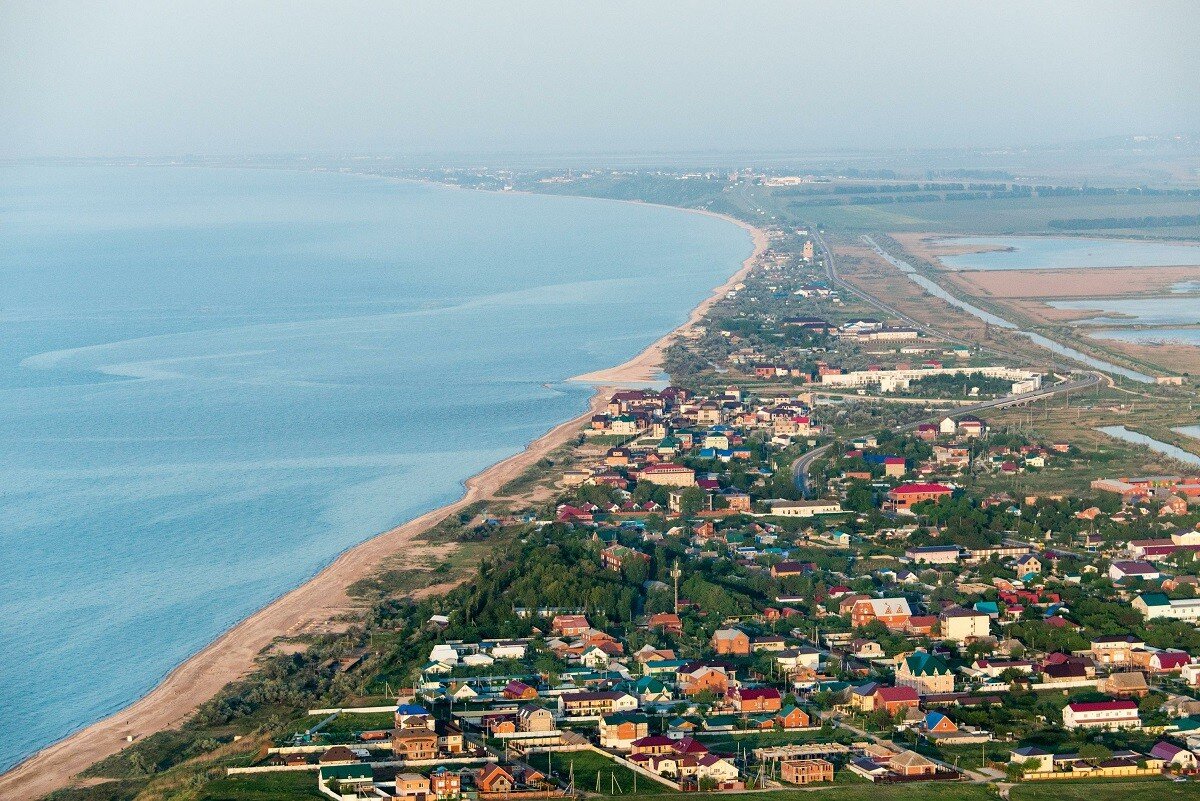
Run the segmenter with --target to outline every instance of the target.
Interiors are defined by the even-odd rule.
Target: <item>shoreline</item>
[[[710,308],[748,275],[760,255],[768,248],[769,239],[763,230],[737,219],[709,211],[684,209],[690,211],[731,221],[750,232],[754,248],[752,254],[744,260],[741,267],[722,284],[714,288],[712,294],[695,307],[683,323],[646,347],[643,351],[621,365],[575,376],[570,381],[595,384],[611,383],[615,384],[653,381],[659,376],[667,348],[675,339],[691,335]],[[662,205],[658,204],[643,204],[637,205]],[[637,201],[621,201],[633,203]]]
[[[226,685],[251,673],[259,654],[280,636],[328,621],[352,607],[346,588],[379,568],[385,560],[449,516],[474,503],[494,496],[502,487],[560,445],[570,440],[591,417],[606,410],[608,396],[621,384],[651,381],[660,374],[665,350],[676,337],[690,335],[703,315],[749,272],[769,242],[764,230],[729,216],[705,210],[620,200],[710,216],[732,222],[752,234],[753,250],[736,272],[690,312],[687,319],[623,364],[568,379],[595,386],[587,410],[527,444],[523,450],[465,479],[461,498],[376,535],[340,553],[321,571],[239,622],[174,668],[151,690],[117,712],[88,725],[39,750],[0,775],[0,797],[37,798],[71,785],[80,772],[131,744],[155,732],[178,727]]]

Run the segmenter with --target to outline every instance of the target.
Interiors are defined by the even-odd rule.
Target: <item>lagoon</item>
[[[1021,270],[1095,267],[1200,265],[1200,245],[1097,238],[1011,236],[1007,237],[952,237],[941,240],[946,244],[988,249],[978,252],[939,256],[939,261],[947,267],[958,270]]]
[[[882,258],[894,266],[930,294],[993,325],[1010,330],[1051,351],[1104,372],[1122,376],[1141,383],[1153,383],[1154,377],[1101,360],[1055,341],[1035,332],[1021,330],[1013,323],[975,305],[956,297],[932,280],[921,274],[909,263],[892,255],[878,246],[870,237],[864,237],[865,242]]]

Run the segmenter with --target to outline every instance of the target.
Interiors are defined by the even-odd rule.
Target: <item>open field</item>
[[[859,738],[844,729],[840,729],[831,734],[820,730],[806,731],[775,731],[740,734],[726,733],[703,736],[696,738],[712,751],[720,753],[734,753],[740,750],[752,750],[756,748],[814,742],[837,742],[850,743]]]
[[[1200,348],[1193,346],[1175,343],[1132,343],[1111,339],[1089,338],[1093,342],[1102,342],[1104,346],[1125,354],[1128,358],[1150,364],[1161,365],[1171,373],[1184,374],[1195,377],[1200,376]]]
[[[883,260],[869,247],[858,238],[830,237],[829,243],[836,253],[839,276],[848,282],[876,296],[888,298],[891,303],[920,322],[957,335],[983,337],[984,323],[979,319],[928,294],[894,267]]]
[[[1124,801],[1173,801],[1177,799],[1200,798],[1200,782],[1176,783],[1160,779],[1148,779],[1140,781],[1053,781],[1020,783],[1009,792],[1011,801],[1094,801],[1098,799],[1120,799]]]
[[[1195,424],[1200,413],[1185,403],[1164,399],[1125,395],[1121,397],[1110,391],[1097,398],[1085,394],[1072,399],[1069,406],[1062,401],[1032,407],[995,410],[986,417],[993,431],[1022,431],[1045,441],[1066,441],[1080,449],[1086,458],[1074,463],[1070,469],[1047,468],[1034,473],[1005,476],[998,474],[982,474],[973,479],[975,488],[987,491],[1007,491],[1017,496],[1038,493],[1045,494],[1084,491],[1092,479],[1139,474],[1170,474],[1194,472],[1195,468],[1180,464],[1148,449],[1118,440],[1094,429],[1101,426],[1121,425],[1200,454],[1200,442],[1171,431],[1173,427]]]
[[[1200,226],[1136,229],[1111,229],[1079,231],[1049,226],[1052,220],[1188,215],[1196,214],[1196,201],[1181,198],[1116,196],[1084,196],[987,199],[915,203],[860,203],[841,205],[824,205],[799,197],[777,195],[771,200],[785,208],[789,216],[821,224],[824,228],[851,233],[882,231],[987,234],[1037,234],[1142,237],[1169,239],[1200,239]]]
[[[1056,310],[1037,299],[1024,297],[1025,291],[1006,286],[1020,287],[1027,272],[1047,273],[1052,271],[970,271],[965,279],[960,272],[938,270],[927,260],[921,259],[904,249],[896,235],[889,235],[891,242],[884,245],[895,255],[916,265],[926,278],[942,285],[952,294],[1029,331],[1033,331],[1059,343],[1103,360],[1152,375],[1177,375],[1194,372],[1198,349],[1185,346],[1147,346],[1091,337],[1083,327],[1071,325],[1074,320],[1096,316],[1087,310]],[[844,249],[855,257],[846,261],[845,279],[879,295],[886,295],[900,309],[918,319],[934,310],[953,308],[927,294],[894,267],[865,248],[859,249],[838,243],[836,249],[840,257]],[[991,347],[1001,346],[1011,352],[1029,353],[1032,359],[1049,358],[1049,353],[1023,337],[993,327],[988,333]],[[961,337],[980,342],[984,324],[969,314],[973,327],[947,329],[957,318],[947,316],[941,327]],[[982,287],[968,281],[987,281]],[[912,284],[912,289],[904,289],[901,282]],[[1127,268],[1107,272],[1128,273]],[[1060,270],[1052,272],[1080,272]]]
[[[196,797],[197,801],[277,801],[281,799],[326,799],[317,789],[317,777],[314,771],[266,773],[251,775],[228,776],[208,783]]]
[[[552,764],[558,780],[566,783],[573,768],[576,789],[594,794],[599,786],[599,794],[603,796],[617,795],[622,796],[634,796],[634,772],[606,757],[591,751],[552,753]],[[637,796],[658,796],[676,793],[669,788],[640,775],[637,779]],[[526,761],[537,769],[545,771],[547,754],[534,754]]]
[[[994,791],[982,785],[956,782],[922,782],[903,785],[881,786],[865,782],[859,783],[816,785],[809,789],[796,788],[770,792],[740,793],[723,793],[718,797],[723,801],[927,801],[932,798],[941,801],[993,801],[998,797]],[[1169,796],[1149,796],[1135,801],[1155,801]]]

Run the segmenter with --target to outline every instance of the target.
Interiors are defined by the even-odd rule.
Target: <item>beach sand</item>
[[[95,723],[42,750],[0,776],[0,798],[37,798],[72,784],[79,772],[128,746],[127,737],[139,738],[181,725],[204,703],[229,683],[251,672],[260,653],[277,639],[325,625],[344,614],[359,609],[346,592],[350,585],[379,571],[383,563],[447,517],[476,502],[497,496],[501,488],[556,448],[572,439],[590,417],[605,410],[614,385],[650,381],[661,373],[663,355],[671,339],[691,332],[707,310],[747,274],[769,241],[764,231],[730,217],[702,211],[690,210],[731,221],[752,232],[754,252],[734,275],[694,310],[685,323],[618,367],[573,378],[597,386],[587,411],[530,443],[525,450],[467,479],[463,498],[409,521],[345,551],[317,575],[242,621],[169,673],[152,691],[116,714]],[[95,783],[91,780],[80,780],[79,785]]]

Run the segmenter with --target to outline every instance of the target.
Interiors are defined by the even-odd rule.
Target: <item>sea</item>
[[[590,390],[568,378],[623,362],[683,321],[753,250],[747,232],[728,221],[666,208],[579,198],[477,192],[335,172],[150,165],[41,163],[0,167],[0,543],[7,558],[0,579],[0,638],[6,654],[0,689],[0,769],[130,703],[220,633],[311,576],[348,547],[461,496],[463,480],[586,409]]]

